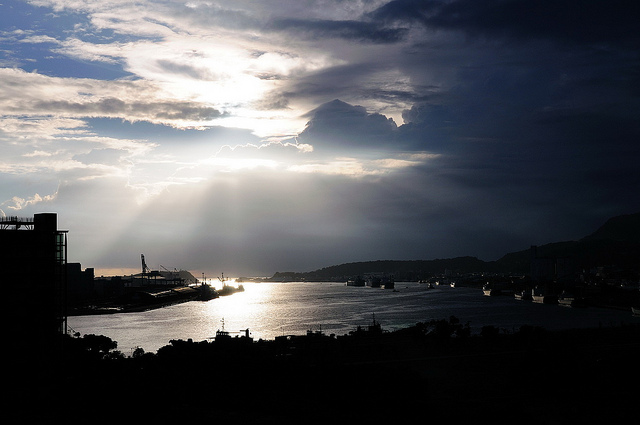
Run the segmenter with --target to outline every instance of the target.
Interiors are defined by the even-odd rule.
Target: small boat
[[[640,316],[640,307],[631,307],[632,313],[635,316]]]
[[[558,302],[558,297],[553,295],[542,294],[538,293],[534,293],[533,295],[532,293],[533,302],[535,303],[548,304],[557,304]]]
[[[353,279],[349,279],[346,284],[346,286],[353,286],[360,287],[365,286],[366,282],[364,282],[366,281],[359,276],[357,278]]]
[[[393,277],[384,276],[381,280],[381,286],[385,289],[394,289],[395,285],[395,281]]]
[[[495,287],[491,284],[487,282],[488,283],[483,286],[483,294],[486,296],[494,296],[501,295],[501,291],[500,289]]]
[[[586,302],[582,298],[574,296],[575,295],[563,291],[557,300],[558,305],[566,307],[586,307]]]
[[[515,299],[520,300],[530,301],[533,299],[532,295],[530,291],[523,290],[519,292],[516,292],[514,295]]]
[[[372,276],[368,278],[365,285],[373,288],[380,288],[382,283],[382,281],[380,277],[374,276]]]

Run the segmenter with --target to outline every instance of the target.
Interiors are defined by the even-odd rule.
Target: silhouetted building
[[[133,278],[125,276],[112,276],[106,277],[102,276],[94,279],[93,288],[94,294],[97,299],[101,299],[120,296],[124,295],[125,287],[131,286],[130,282]]]
[[[95,276],[95,272],[93,268],[88,268],[84,271],[82,271],[80,263],[67,263],[67,289],[68,305],[71,306],[78,305],[87,302],[95,297],[94,280]]]
[[[67,253],[67,231],[57,229],[57,213],[39,213],[32,218],[10,217],[0,217],[0,245],[2,249],[0,264],[1,281],[6,298],[4,303],[10,313],[9,336],[18,336],[24,344],[14,349],[51,350],[58,334],[67,331],[66,293],[67,287],[66,271]]]

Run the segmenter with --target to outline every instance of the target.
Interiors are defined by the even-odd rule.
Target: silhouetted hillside
[[[340,280],[355,276],[363,276],[370,273],[382,273],[394,276],[396,280],[406,280],[419,279],[443,273],[448,270],[454,273],[488,272],[529,273],[532,254],[531,247],[520,251],[508,253],[496,261],[486,262],[474,257],[461,257],[446,259],[404,261],[384,260],[349,263],[327,267],[314,271],[301,273],[291,272],[276,273],[271,279],[278,280],[305,280],[309,281]],[[554,242],[536,247],[537,257],[571,258],[577,268],[589,268],[601,266],[614,266],[638,271],[640,267],[640,213],[613,217],[592,234],[577,241]]]
[[[571,258],[577,267],[586,269],[601,266],[614,266],[636,270],[640,269],[640,213],[612,217],[602,226],[592,234],[577,241],[556,242],[538,246],[535,253],[539,257],[562,258]],[[497,260],[496,264],[499,270],[513,272],[528,272],[532,254],[530,249],[510,253]]]
[[[623,241],[625,242],[640,243],[640,213],[618,216],[610,219],[594,233],[582,239],[581,241],[604,240]]]
[[[276,280],[343,280],[347,277],[356,276],[363,276],[369,274],[382,274],[393,275],[396,280],[424,278],[437,274],[442,274],[449,270],[454,273],[466,273],[482,271],[495,271],[495,262],[485,262],[474,257],[458,257],[450,259],[418,260],[384,260],[350,263],[326,267],[315,271],[302,273],[289,272],[277,273],[272,278]]]
[[[573,259],[575,266],[584,269],[602,266],[614,266],[625,268],[638,269],[640,265],[640,244],[630,242],[610,240],[580,240],[554,243],[538,246],[536,250],[538,258],[569,258]],[[505,272],[520,273],[528,273],[532,256],[531,249],[524,250],[507,254],[495,262],[497,269]]]

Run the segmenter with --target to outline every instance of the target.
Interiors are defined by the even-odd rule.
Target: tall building
[[[67,331],[66,293],[67,231],[57,229],[57,213],[39,213],[30,218],[12,217],[0,217],[0,245],[2,249],[0,256],[0,281],[9,313],[8,336],[17,337],[18,344],[15,349],[51,351],[54,347],[56,336]]]

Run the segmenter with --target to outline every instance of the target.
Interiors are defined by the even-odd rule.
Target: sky
[[[152,269],[186,269],[198,276],[269,276],[278,271],[310,271],[335,264],[375,260],[422,260],[472,255],[488,262],[536,244],[578,239],[592,233],[610,217],[640,211],[640,10],[635,1],[545,0],[268,0],[172,1],[0,0],[0,215],[28,217],[40,212],[58,212],[58,228],[68,230],[68,259],[104,275],[140,271],[140,253]]]

